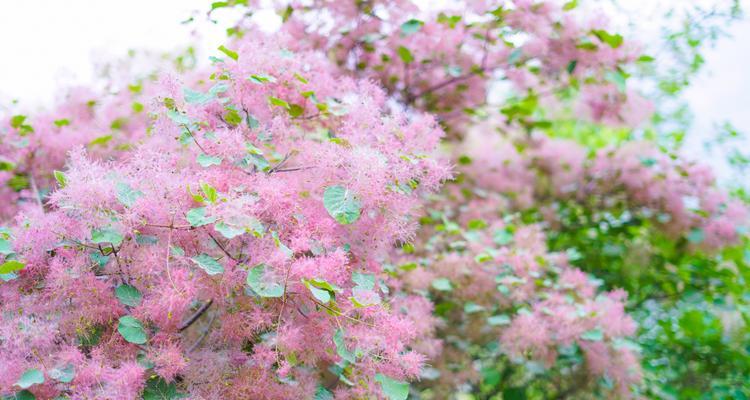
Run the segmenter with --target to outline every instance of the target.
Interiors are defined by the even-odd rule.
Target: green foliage
[[[23,389],[26,389],[32,386],[37,384],[41,384],[45,382],[45,380],[43,372],[37,369],[27,369],[15,384],[17,386]]]
[[[145,344],[148,339],[146,332],[141,322],[137,319],[128,315],[120,318],[118,324],[117,329],[121,336],[128,342],[135,344]]]
[[[206,207],[200,207],[198,208],[194,208],[190,210],[186,213],[186,218],[191,226],[198,227],[210,224],[216,221],[216,217],[206,217]]]
[[[247,285],[259,296],[273,298],[282,297],[284,293],[284,286],[277,282],[268,280],[267,273],[268,268],[266,264],[259,264],[248,270],[246,281]]]
[[[406,400],[408,396],[409,392],[409,383],[396,380],[379,373],[375,377],[376,381],[380,383],[383,393],[387,396],[389,400]]]
[[[234,51],[227,48],[223,45],[219,46],[217,49],[235,61],[238,60],[238,56],[237,52]]]
[[[8,260],[0,265],[0,274],[8,274],[16,272],[23,269],[26,264],[16,260]]]
[[[126,284],[122,284],[117,286],[115,290],[115,294],[118,299],[122,304],[127,306],[134,307],[140,305],[142,299],[142,295],[138,289],[130,285]]]
[[[190,259],[197,265],[197,266],[203,270],[209,275],[213,276],[224,272],[224,268],[216,259],[209,255],[204,253],[202,253]]]
[[[185,394],[179,392],[174,382],[169,383],[159,377],[153,377],[149,379],[143,392],[143,400],[172,400],[185,398],[189,397]]]
[[[354,223],[358,220],[361,212],[361,203],[350,190],[342,186],[337,185],[326,188],[323,197],[323,202],[326,209],[331,217],[341,224],[345,225]]]
[[[73,364],[66,364],[55,368],[51,369],[48,373],[51,378],[58,381],[62,383],[70,383],[75,377],[76,373],[75,368]]]

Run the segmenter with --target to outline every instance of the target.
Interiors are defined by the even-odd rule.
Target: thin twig
[[[203,305],[190,317],[179,326],[179,331],[183,331],[192,325],[201,315],[205,313],[212,304],[214,299],[211,299]]]
[[[221,243],[209,232],[206,232],[209,236],[220,249],[231,259],[235,261],[237,261],[237,259],[231,255]]]
[[[188,350],[187,353],[192,353],[200,344],[205,338],[208,334],[216,317],[217,314],[213,314],[215,315],[212,315],[206,327],[199,338],[191,346]]]

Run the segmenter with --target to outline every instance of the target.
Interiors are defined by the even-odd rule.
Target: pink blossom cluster
[[[481,128],[468,135],[461,150],[472,162],[459,170],[479,188],[504,194],[509,204],[516,209],[547,205],[552,206],[555,201],[573,200],[602,210],[624,203],[627,209],[653,221],[660,229],[674,237],[684,237],[696,247],[706,250],[717,249],[737,242],[750,224],[750,214],[743,201],[733,198],[720,188],[708,166],[670,155],[649,142],[636,141],[601,149],[592,154],[584,147],[572,140],[544,137],[514,138]]]
[[[404,279],[410,290],[418,292],[429,291],[438,300],[447,296],[461,308],[447,315],[444,324],[437,324],[440,338],[458,337],[479,344],[492,340],[499,341],[501,352],[497,355],[518,368],[530,368],[534,364],[559,376],[566,386],[555,388],[560,392],[568,390],[579,391],[593,390],[604,379],[612,383],[611,389],[599,388],[626,399],[632,396],[632,386],[640,384],[641,376],[638,353],[628,339],[635,334],[636,324],[625,312],[625,302],[627,295],[624,291],[600,292],[595,281],[580,270],[569,265],[565,254],[549,253],[546,248],[544,235],[538,225],[517,225],[499,220],[487,224],[483,218],[492,218],[502,199],[493,196],[478,202],[471,202],[451,220],[439,225],[440,232],[414,254],[420,265],[407,273]],[[455,387],[476,382],[481,376],[466,352],[444,349],[438,358],[429,362],[444,373],[450,370],[447,365],[465,365],[458,372],[441,377],[442,384]],[[442,345],[449,348],[456,343],[449,342]]]
[[[53,111],[35,115],[18,114],[4,118],[0,123],[0,175],[0,195],[5,200],[0,205],[0,221],[7,221],[21,209],[37,206],[37,202],[56,184],[52,171],[63,169],[68,151],[77,147],[86,146],[91,157],[118,159],[144,135],[149,121],[146,108],[152,86],[149,80],[134,84],[114,94],[104,94],[82,87],[72,89],[62,103]]]
[[[286,51],[270,39],[257,39],[231,51],[200,79],[163,75],[154,86],[147,108],[152,120],[147,130],[139,119],[130,138],[133,148],[119,156],[98,157],[94,148],[72,150],[65,170],[56,175],[59,188],[41,203],[22,208],[3,240],[12,243],[3,260],[22,265],[1,283],[0,394],[24,389],[41,399],[64,395],[72,399],[133,399],[143,391],[180,389],[193,398],[312,398],[315,393],[335,394],[336,398],[381,398],[384,388],[417,377],[425,357],[410,347],[433,328],[420,322],[432,309],[418,297],[390,297],[379,261],[393,242],[412,237],[421,195],[436,190],[449,169],[430,156],[443,134],[431,116],[388,109],[384,92],[371,83],[333,75],[331,65],[316,53]],[[35,118],[35,139],[59,134]],[[84,104],[71,121],[72,128],[92,113]],[[91,140],[80,133],[78,144]],[[121,100],[130,109],[131,98]]]
[[[553,1],[514,0],[506,2],[478,1],[463,4],[431,5],[428,11],[422,10],[412,1],[344,2],[320,0],[311,5],[306,1],[280,1],[277,7],[287,18],[281,29],[292,37],[288,45],[295,49],[317,49],[325,51],[346,71],[377,80],[402,102],[435,113],[450,128],[462,123],[487,101],[487,92],[497,80],[508,80],[520,95],[536,93],[549,101],[554,101],[553,93],[560,88],[581,85],[578,108],[595,121],[636,126],[651,114],[651,105],[633,90],[625,88],[626,73],[622,70],[639,58],[640,50],[638,45],[608,31],[608,21],[604,15],[582,18],[576,10],[565,8]]]

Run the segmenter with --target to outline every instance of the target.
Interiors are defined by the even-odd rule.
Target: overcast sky
[[[20,99],[27,106],[40,106],[52,104],[59,88],[74,84],[91,82],[94,78],[95,60],[123,58],[129,49],[144,49],[156,51],[172,50],[190,42],[197,42],[199,53],[204,56],[224,40],[224,26],[207,23],[203,17],[196,18],[197,24],[183,25],[179,22],[190,17],[195,10],[206,10],[211,2],[206,0],[131,0],[127,1],[78,0],[7,1],[0,15],[0,102],[5,104],[12,99]],[[750,23],[747,19],[732,26],[729,31],[732,37],[720,40],[716,47],[706,52],[707,66],[686,93],[686,97],[695,113],[695,125],[690,135],[694,144],[715,132],[714,125],[728,120],[742,131],[750,133],[750,79],[747,66],[750,59]],[[623,8],[643,14],[638,30],[647,34],[658,31],[660,21],[653,18],[653,8],[665,1],[649,0],[619,0]],[[687,149],[697,158],[706,157],[697,144]],[[668,0],[691,4],[705,0]],[[199,38],[190,32],[196,26],[201,33]],[[745,9],[750,11],[750,0],[745,0]],[[225,13],[224,20],[228,21],[235,17]]]

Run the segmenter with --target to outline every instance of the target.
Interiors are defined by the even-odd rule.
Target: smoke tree
[[[708,167],[685,159],[642,134],[656,108],[634,88],[642,66],[656,62],[640,45],[611,30],[605,14],[592,14],[575,2],[516,0],[507,2],[473,1],[422,8],[408,1],[277,1],[270,4],[281,16],[281,29],[265,34],[246,17],[236,23],[205,67],[163,66],[151,76],[113,76],[114,94],[78,87],[48,113],[14,112],[0,118],[0,395],[18,399],[398,399],[695,398],[698,394],[723,398],[750,395],[743,373],[750,365],[748,351],[746,202],[720,188]],[[237,6],[248,14],[270,5],[239,0],[213,3],[209,14]]]

